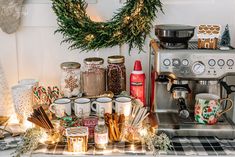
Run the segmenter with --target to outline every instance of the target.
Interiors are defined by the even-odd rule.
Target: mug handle
[[[55,110],[52,108],[56,105],[53,103],[49,106],[49,110],[53,113],[55,114]]]
[[[230,101],[231,102],[229,106],[230,107],[228,107],[216,115],[219,117],[223,116],[221,115],[231,110],[233,106],[233,101],[232,100],[228,98],[225,98],[220,100],[220,104],[222,104],[223,101]]]
[[[114,99],[112,102],[112,110],[116,111],[115,110],[116,102]]]
[[[91,103],[91,107],[92,111],[98,112],[97,111],[97,110],[94,106],[94,104],[98,104],[96,103],[98,102],[94,101]]]
[[[75,103],[73,103],[72,105],[71,103],[71,107],[75,112]]]

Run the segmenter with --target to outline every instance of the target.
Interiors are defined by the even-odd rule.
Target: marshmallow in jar
[[[65,62],[61,64],[61,92],[62,96],[67,97],[69,98],[73,96],[77,96],[79,95],[81,90],[80,85],[80,69],[81,65],[79,63],[75,62]]]

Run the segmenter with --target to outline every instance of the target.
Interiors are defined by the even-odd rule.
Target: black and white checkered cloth
[[[157,155],[166,156],[170,155],[173,156],[231,156],[235,157],[235,140],[220,140],[214,137],[176,137],[171,139],[172,147],[171,149],[165,152],[160,150]],[[89,146],[89,151],[84,154],[79,154],[79,156],[102,155],[114,156],[117,155],[152,155],[153,153],[147,150],[144,145],[139,145],[133,148],[129,145],[124,143],[117,143],[109,146],[105,151],[98,150],[92,145]],[[41,145],[38,149],[33,152],[36,154],[61,155],[72,155],[73,153],[68,152],[66,143],[57,143],[59,144],[49,146],[45,145]],[[4,140],[0,140],[0,148],[5,148],[0,150],[0,151],[6,149],[11,149],[16,147],[16,143],[19,142],[19,138],[5,138]]]
[[[162,151],[158,152],[158,155],[164,155],[185,156],[235,156],[235,140],[220,140],[216,138],[212,137],[176,137],[172,139],[172,148],[169,150],[165,152]],[[149,155],[153,153],[148,151],[147,151],[145,147],[140,145],[141,146],[136,147],[134,151],[131,149],[129,145],[125,145],[124,143],[118,143],[120,144],[110,145],[107,150],[103,151],[96,150],[93,146],[89,146],[89,151],[84,155],[92,155],[96,154],[101,155],[113,155],[117,154],[130,155],[134,154],[137,155]],[[68,152],[67,153],[67,149],[66,144],[59,144],[47,149],[44,145],[33,153],[36,153],[57,154],[73,154]]]
[[[235,140],[220,140],[214,137],[176,137],[171,140],[172,146],[172,149],[166,152],[160,152],[158,153],[162,155],[164,154],[168,155],[185,156],[235,156]]]

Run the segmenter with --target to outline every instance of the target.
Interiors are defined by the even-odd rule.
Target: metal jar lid
[[[124,63],[125,61],[125,57],[120,55],[117,55],[113,56],[109,56],[108,59],[108,63],[112,64],[119,63]]]
[[[104,63],[104,59],[96,57],[92,57],[84,59],[84,63],[87,65],[93,64],[100,65]]]
[[[81,64],[77,62],[63,62],[60,66],[62,67],[60,68],[65,70],[68,69],[79,69],[81,66]]]

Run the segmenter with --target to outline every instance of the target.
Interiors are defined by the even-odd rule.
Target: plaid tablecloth
[[[166,152],[159,152],[159,154],[163,155],[167,155],[186,156],[235,156],[235,140],[220,140],[214,137],[176,137],[172,139],[172,149]]]
[[[157,155],[168,156],[168,155],[175,156],[231,156],[235,157],[235,140],[220,140],[214,137],[176,137],[172,139],[172,148],[166,152],[162,151],[158,151]],[[147,150],[144,145],[137,145],[136,147],[132,147],[131,145],[123,143],[116,143],[116,144],[108,146],[107,150],[104,151],[98,150],[92,145],[89,146],[89,151],[85,154],[75,154],[77,155],[82,156],[101,155],[105,155],[112,156],[119,155],[117,156],[124,155],[126,156],[131,155],[153,155],[153,153]],[[41,145],[37,150],[32,153],[36,154],[60,155],[71,155],[74,153],[67,152],[67,148],[66,143],[59,143],[55,145]],[[19,140],[19,138],[5,138],[4,140],[0,140],[0,150],[9,149],[14,148]]]

